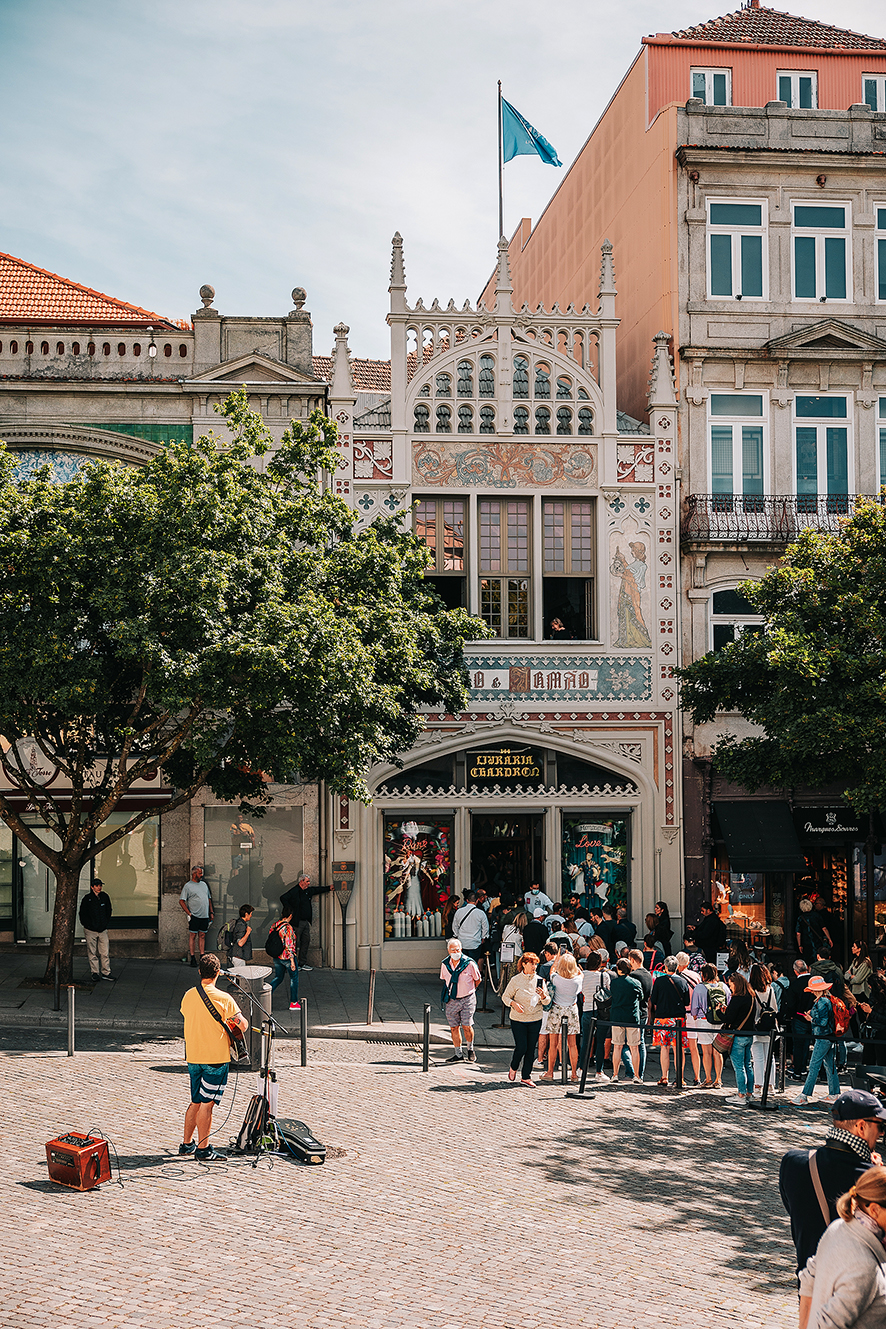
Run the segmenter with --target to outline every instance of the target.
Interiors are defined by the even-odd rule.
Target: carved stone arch
[[[111,430],[56,424],[13,425],[3,425],[3,439],[12,452],[38,451],[75,453],[102,459],[116,459],[135,465],[145,464],[162,450],[162,445]]]

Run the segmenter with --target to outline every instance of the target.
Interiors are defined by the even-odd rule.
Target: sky
[[[409,302],[476,298],[493,268],[498,227],[496,81],[501,78],[504,96],[554,145],[565,167],[574,159],[648,33],[685,27],[737,8],[740,0],[581,0],[202,0],[0,0],[0,70],[6,115],[0,155],[0,250],[171,318],[190,318],[204,282],[216,287],[215,308],[228,315],[286,315],[293,286],[306,287],[317,354],[330,352],[336,322],[350,324],[353,354],[386,358],[390,240],[396,230],[404,237]],[[505,232],[510,234],[524,215],[536,220],[565,172],[524,155],[505,166]],[[803,0],[790,11],[863,32],[886,35],[886,16],[878,0]]]

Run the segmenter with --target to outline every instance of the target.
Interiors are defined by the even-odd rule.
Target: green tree
[[[836,535],[806,529],[760,582],[747,582],[740,587],[766,621],[759,636],[747,633],[715,653],[709,653],[680,671],[682,704],[696,724],[713,721],[718,711],[738,712],[761,731],[742,739],[730,734],[720,738],[713,752],[715,767],[751,791],[765,785],[784,786],[841,782],[847,799],[858,812],[886,807],[886,508],[876,501],[860,500],[852,518],[842,522]]]
[[[428,557],[421,542],[393,518],[356,532],[353,512],[320,481],[337,468],[336,425],[316,411],[307,425],[294,422],[275,451],[267,428],[238,391],[219,408],[233,434],[233,442],[208,435],[191,445],[172,443],[142,468],[92,461],[71,482],[54,483],[49,467],[17,482],[15,458],[0,445],[0,760],[7,782],[19,786],[59,844],[22,817],[22,803],[0,795],[0,816],[29,850],[53,872],[57,884],[47,978],[58,955],[64,982],[70,979],[81,867],[150,816],[185,803],[202,785],[254,815],[268,801],[262,771],[277,779],[325,779],[334,791],[365,800],[367,768],[411,747],[423,727],[422,704],[457,712],[466,702],[463,642],[486,631],[463,610],[444,611],[422,578]],[[171,801],[141,809],[98,841],[95,835],[134,784],[159,767],[174,792]],[[59,775],[48,785],[40,768]]]

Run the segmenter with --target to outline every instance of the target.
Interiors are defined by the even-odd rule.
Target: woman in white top
[[[820,1241],[816,1253],[800,1272],[800,1323],[811,1329],[882,1329],[886,1321],[886,1169],[877,1165],[867,1170],[837,1202],[838,1219],[827,1228]]]
[[[752,964],[749,983],[754,999],[754,1012],[753,1021],[755,1030],[751,1047],[751,1054],[754,1071],[755,1091],[762,1094],[771,1032],[774,1027],[778,1009],[777,995],[772,986],[772,976],[767,966],[760,964]],[[770,1092],[775,1088],[775,1064],[773,1059],[769,1082]]]
[[[582,987],[582,974],[572,954],[564,953],[555,960],[550,971],[550,980],[553,990],[553,1005],[549,1008],[547,1024],[549,1034],[548,1055],[548,1073],[540,1079],[548,1082],[552,1081],[559,1051],[561,1022],[564,1017],[567,1021],[567,1043],[573,1081],[577,1080],[578,1060],[577,1037],[579,1030],[577,999]]]
[[[518,971],[509,981],[502,995],[503,1004],[510,1009],[511,1032],[514,1038],[515,1046],[507,1078],[513,1083],[522,1060],[522,1073],[521,1084],[526,1087],[535,1087],[531,1077],[531,1069],[535,1059],[544,1006],[550,1004],[550,997],[544,980],[537,977],[538,956],[532,952],[525,952],[517,962]]]

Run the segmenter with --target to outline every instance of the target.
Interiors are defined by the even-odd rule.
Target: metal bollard
[[[308,1003],[305,998],[301,998],[300,1025],[300,1060],[302,1068],[307,1066],[307,1015]]]
[[[567,1066],[568,1058],[568,1019],[564,1016],[561,1020],[560,1034],[561,1084],[568,1085],[568,1070]]]
[[[785,1094],[786,1064],[787,1037],[783,1030],[780,1035],[779,1046],[779,1054],[778,1089],[781,1094]]]
[[[591,1023],[580,1066],[581,1076],[579,1087],[579,1094],[584,1094],[586,1085],[592,1048],[594,1044],[596,1027],[596,1017],[592,1014]]]
[[[366,1025],[372,1025],[374,1013],[374,1000],[375,992],[376,970],[371,968],[369,976],[368,1005]]]
[[[54,965],[54,1003],[53,1010],[57,1012],[60,1011],[60,957],[56,954]]]
[[[431,1008],[430,1004],[425,1004],[423,1011],[423,1034],[422,1057],[422,1071],[426,1073],[429,1069],[430,1027],[430,1018]]]
[[[675,1088],[679,1093],[684,1089],[683,1077],[683,1037],[686,1023],[685,1019],[677,1017],[675,1028]]]
[[[74,1055],[75,1047],[75,991],[73,985],[69,985],[67,990],[68,992],[68,1024],[67,1028],[68,1040],[67,1055],[70,1057]]]
[[[489,1013],[488,1002],[488,992],[491,975],[490,970],[490,962],[488,954],[485,958],[485,971],[483,983],[483,994],[482,999],[483,1003],[479,1010],[483,1013]]]

